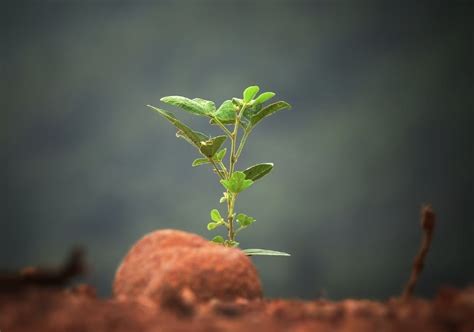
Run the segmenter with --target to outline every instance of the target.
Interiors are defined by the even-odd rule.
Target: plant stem
[[[224,173],[224,174],[227,178],[228,174],[227,169],[222,161],[218,161],[220,162],[218,163],[221,168],[221,169]]]
[[[226,134],[229,138],[232,138],[232,133],[226,128],[224,124],[217,119],[217,117],[214,117],[212,118]]]
[[[237,123],[232,133],[231,142],[231,152],[229,158],[229,175],[231,176],[233,174],[235,165],[235,152],[237,140],[238,132],[238,126]]]
[[[245,146],[246,141],[251,131],[250,130],[248,131],[245,130],[237,151],[236,154],[236,159],[235,161],[236,163],[241,154],[244,146]]]
[[[228,178],[231,178],[234,172],[235,165],[237,161],[238,157],[242,150],[239,145],[240,152],[236,151],[237,142],[238,138],[238,133],[241,115],[245,110],[247,106],[245,103],[236,113],[234,128],[231,134],[231,150],[229,160],[229,167]],[[228,241],[235,241],[234,223],[234,215],[235,201],[237,197],[237,194],[232,193],[227,189],[228,205]],[[244,135],[245,138],[245,132]]]
[[[233,241],[234,241],[235,237],[235,234],[233,225],[234,211],[236,195],[231,193],[229,198],[228,201],[228,240]]]
[[[207,158],[214,167],[214,169],[221,179],[225,179],[226,178],[225,175],[226,172],[223,169],[222,171],[224,171],[224,174],[221,173],[221,171],[215,161],[211,158]]]

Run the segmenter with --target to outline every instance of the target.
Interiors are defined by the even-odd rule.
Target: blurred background
[[[274,172],[238,198],[238,210],[258,218],[256,223],[239,237],[243,248],[266,248],[291,252],[292,258],[255,258],[268,297],[315,298],[322,295],[335,300],[346,297],[386,299],[399,293],[409,274],[420,239],[419,210],[422,203],[431,203],[439,216],[433,245],[416,294],[431,297],[440,285],[466,286],[474,280],[474,194],[472,30],[473,5],[471,1],[420,2],[278,1],[13,1],[2,6],[1,87],[2,110],[0,268],[14,269],[27,265],[57,265],[75,243],[85,246],[92,271],[86,280],[98,288],[101,296],[109,296],[115,269],[132,244],[149,231],[174,227],[210,238],[219,233],[206,231],[209,210],[216,207],[223,188],[207,167],[191,168],[196,151],[184,141],[176,139],[171,125],[144,106],[149,103],[169,110],[196,129],[210,133],[206,119],[191,117],[159,102],[160,97],[175,94],[214,100],[216,104],[240,94],[245,87],[255,84],[292,104],[294,108],[264,120],[252,135],[239,163],[242,169],[258,162],[275,162]]]

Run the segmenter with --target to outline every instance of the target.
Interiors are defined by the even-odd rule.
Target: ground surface
[[[185,294],[177,294],[171,291],[163,297],[162,305],[157,305],[145,298],[134,301],[115,299],[99,299],[95,297],[93,289],[86,285],[70,289],[48,289],[36,287],[28,287],[12,292],[0,292],[0,328],[1,332],[82,331],[145,331],[277,331],[453,331],[472,331],[474,327],[474,287],[463,290],[442,289],[432,301],[416,299],[403,303],[395,299],[385,302],[376,302],[365,300],[347,300],[335,302],[325,300],[305,301],[279,300],[239,300],[231,302],[212,300],[200,305]]]

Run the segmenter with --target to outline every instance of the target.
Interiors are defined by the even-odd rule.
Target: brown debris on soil
[[[44,287],[63,287],[74,277],[83,275],[86,270],[82,249],[76,248],[71,253],[67,261],[60,267],[55,269],[51,269],[36,267],[27,267],[18,272],[0,272],[0,292],[12,292],[17,291],[25,287],[33,286]]]
[[[190,298],[197,302],[207,301],[213,298],[230,301],[238,298],[253,299],[262,297],[262,290],[257,271],[249,258],[240,250],[233,248],[228,248],[214,244],[196,235],[176,230],[160,230],[146,235],[134,245],[124,259],[116,274],[113,286],[114,294],[117,298],[133,299],[146,297],[159,304],[163,302],[169,302],[169,298],[179,298],[184,290]]]
[[[433,210],[430,205],[422,206],[421,213],[421,227],[423,232],[422,239],[419,251],[417,255],[414,260],[413,265],[412,271],[409,279],[404,289],[402,296],[402,300],[408,300],[412,295],[418,279],[424,267],[424,262],[430,248],[434,232],[435,224],[436,217]]]

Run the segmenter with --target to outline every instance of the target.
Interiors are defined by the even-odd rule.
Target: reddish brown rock
[[[113,288],[115,297],[137,298],[145,295],[160,304],[164,293],[169,294],[170,290],[174,290],[178,295],[185,289],[194,293],[196,300],[201,302],[216,298],[223,300],[233,300],[237,298],[253,299],[262,297],[261,284],[256,270],[249,258],[238,249],[228,248],[214,244],[196,235],[176,230],[160,230],[147,235],[137,242],[128,253],[116,273]]]

